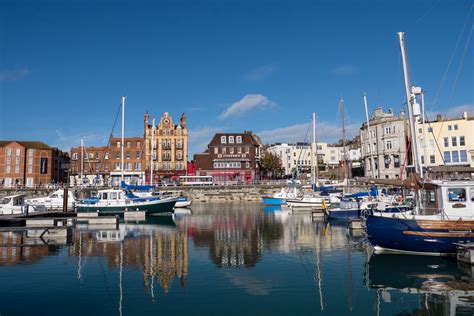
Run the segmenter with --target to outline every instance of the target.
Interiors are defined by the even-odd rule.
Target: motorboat
[[[33,206],[43,205],[46,209],[51,210],[62,210],[64,201],[64,189],[60,189],[45,197],[35,198],[26,200],[26,204]],[[76,200],[74,195],[72,191],[68,190],[67,205],[67,210],[73,210],[75,206]]]
[[[97,196],[80,201],[76,205],[77,212],[97,212],[105,214],[114,213],[122,213],[128,211],[140,210],[150,214],[159,213],[171,213],[176,203],[177,199],[172,197],[168,198],[150,197],[138,197],[131,192],[119,189],[109,189],[105,190],[100,190],[97,195]]]
[[[38,212],[45,211],[45,207],[41,205],[29,206],[25,201],[26,194],[15,194],[17,195],[6,196],[0,199],[0,215],[18,215],[22,214],[26,215],[30,212]]]
[[[272,195],[268,195],[262,196],[262,198],[264,205],[283,205],[287,203],[287,199],[294,199],[301,195],[300,191],[295,187],[297,186],[292,186],[290,187],[282,188],[281,191],[276,193]]]

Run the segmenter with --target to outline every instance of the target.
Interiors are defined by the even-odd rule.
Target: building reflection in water
[[[36,238],[28,237],[28,230],[20,230],[16,231],[4,231],[0,232],[0,265],[9,265],[21,263],[37,263],[44,257],[57,254],[59,249],[59,245],[65,245],[69,240],[65,237],[55,241],[54,243],[46,237],[42,238],[34,237]]]
[[[165,294],[169,292],[173,281],[179,277],[181,286],[185,287],[188,274],[188,248],[186,231],[181,231],[172,227],[153,225],[140,225],[120,224],[120,230],[75,231],[74,236],[75,244],[68,249],[68,255],[79,257],[78,277],[80,277],[83,259],[91,256],[106,257],[109,268],[116,268],[129,267],[138,268],[143,271],[143,289],[154,297],[156,279]]]
[[[474,315],[474,268],[463,264],[458,264],[454,258],[445,258],[421,256],[397,255],[375,255],[370,258],[366,271],[365,278],[366,284],[377,291],[376,310],[383,315],[383,303],[392,303],[398,300],[401,295],[419,296],[419,307],[405,313],[409,314],[430,315]]]

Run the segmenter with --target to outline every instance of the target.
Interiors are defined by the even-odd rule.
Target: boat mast
[[[124,95],[122,98],[122,122],[121,141],[121,182],[124,181],[124,136],[125,120],[124,122],[125,116],[125,101],[126,97]]]
[[[151,162],[150,181],[150,185],[153,185],[153,172],[154,168],[155,150],[155,118],[153,118],[152,123],[152,130],[151,153]]]
[[[82,137],[81,139],[81,170],[80,175],[81,187],[83,183],[83,177],[84,161],[84,142]]]
[[[415,128],[415,122],[412,98],[415,96],[411,93],[407,61],[405,47],[405,43],[404,32],[398,32],[399,41],[400,45],[404,77],[405,89],[408,109],[409,111],[409,120],[410,134],[412,146],[412,158],[414,167],[416,173],[420,174],[421,170],[419,163],[418,151],[418,147]]]
[[[340,102],[340,106],[342,125],[342,134],[343,150],[343,154],[344,172],[344,179],[347,179],[348,177],[347,161],[346,150],[345,131],[344,113],[345,109],[344,101],[342,97],[341,96]]]
[[[319,186],[318,175],[318,170],[317,163],[318,165],[317,156],[317,152],[316,131],[316,115],[314,111],[312,114],[312,134],[311,155],[311,182],[317,187]]]
[[[363,94],[363,99],[365,107],[366,118],[367,126],[367,131],[369,138],[369,154],[371,163],[372,175],[375,179],[375,163],[374,158],[372,152],[372,134],[370,128],[370,124],[369,120],[368,109],[366,93]]]

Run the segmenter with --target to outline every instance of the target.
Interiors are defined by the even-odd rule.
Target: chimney
[[[463,114],[462,118],[466,120],[468,116],[467,111],[464,111]]]
[[[441,114],[437,114],[436,119],[437,122],[441,122],[442,121],[442,117]]]
[[[186,117],[185,113],[182,113],[180,120],[181,126],[182,128],[186,128]]]
[[[144,136],[146,139],[146,135],[148,127],[149,115],[147,110],[144,116]]]

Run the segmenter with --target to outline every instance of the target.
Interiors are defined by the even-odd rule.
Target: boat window
[[[424,201],[425,207],[427,207],[434,208],[436,203],[435,198],[435,194],[434,190],[425,190],[423,191],[422,192],[422,200]]]
[[[111,192],[110,195],[110,199],[112,200],[116,200],[117,198],[117,192]]]
[[[471,202],[474,202],[474,188],[470,188],[470,198]]]
[[[54,199],[58,198],[58,195],[57,194],[53,194],[49,197],[53,199]]]
[[[106,193],[102,193],[102,198],[103,200],[107,200],[108,198],[108,194]]]
[[[0,200],[0,204],[8,204],[9,203],[11,199],[9,198],[4,198]]]
[[[448,194],[448,198],[449,202],[465,202],[466,200],[466,190],[463,188],[451,188],[447,190]]]

